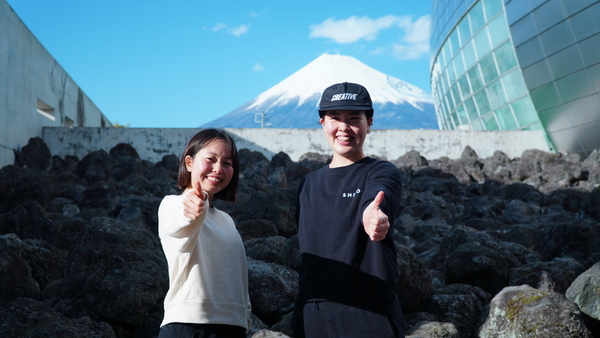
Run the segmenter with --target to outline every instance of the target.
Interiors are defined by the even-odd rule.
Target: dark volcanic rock
[[[98,150],[87,155],[79,162],[74,170],[74,173],[84,180],[90,185],[100,181],[107,181],[111,177],[112,165],[110,155],[103,150]]]
[[[596,150],[585,160],[567,153],[553,154],[530,149],[514,160],[499,150],[490,158],[482,159],[468,146],[459,159],[426,159],[413,150],[394,161],[402,178],[402,199],[398,206],[401,213],[393,226],[399,271],[395,288],[403,307],[408,333],[418,337],[528,336],[600,336],[600,317],[598,313],[598,264],[600,257],[600,156]],[[127,143],[88,154],[84,158],[49,156],[44,143],[34,139],[22,149],[15,164],[0,169],[0,337],[48,336],[91,337],[156,337],[163,314],[162,302],[168,286],[167,267],[157,234],[157,209],[164,195],[181,193],[177,183],[179,154],[166,155],[156,165],[140,159],[136,150]],[[282,152],[269,159],[260,153],[240,148],[240,182],[237,203],[217,200],[214,205],[232,215],[247,250],[253,325],[247,337],[283,337],[291,334],[289,323],[298,286],[297,279],[302,267],[295,218],[297,185],[307,173],[328,164],[332,156],[308,152],[296,163]]]
[[[13,248],[22,243],[16,235],[0,235],[0,286],[2,290],[0,294],[0,305],[22,297],[26,297],[35,299],[39,298],[40,288],[38,282],[33,278],[32,270],[27,261],[23,256],[23,253]]]
[[[111,218],[95,218],[77,234],[76,243],[71,250],[68,257],[69,264],[66,270],[62,294],[65,298],[84,299],[85,306],[96,314],[113,322],[128,326],[138,326],[144,323],[146,317],[155,310],[166,293],[168,286],[167,265],[157,237],[145,228]]]
[[[421,305],[431,296],[432,290],[432,279],[426,265],[420,257],[409,248],[404,246],[396,245],[397,258],[400,272],[396,279],[395,290],[399,296],[403,311],[410,313],[420,309]]]
[[[521,285],[526,284],[534,287],[542,291],[549,292],[558,292],[564,294],[573,281],[585,270],[584,266],[573,258],[555,258],[549,262],[536,261],[511,269],[509,279],[509,285]]]
[[[273,190],[267,193],[263,193],[257,192],[252,200],[249,201],[244,211],[236,220],[240,222],[251,220],[269,220],[274,224],[280,236],[289,237],[293,235],[297,232],[294,216],[294,210],[295,206],[286,195],[279,190]]]
[[[454,324],[458,330],[461,337],[471,337],[477,329],[477,323],[478,319],[482,314],[485,307],[491,299],[490,294],[477,287],[464,284],[451,284],[435,290],[424,306],[424,310],[433,314],[442,322],[450,322]]]
[[[42,139],[38,137],[35,137],[30,139],[27,145],[23,147],[20,152],[15,152],[15,165],[30,168],[39,171],[44,171],[50,169],[52,156],[51,151]]]
[[[298,273],[292,269],[276,263],[269,263],[248,258],[249,291],[253,312],[264,322],[271,325],[279,321],[286,314],[293,310],[293,303],[298,291]]]
[[[508,279],[509,265],[506,259],[502,253],[482,245],[476,242],[470,242],[460,245],[448,258],[444,264],[444,271],[446,275],[446,280],[448,284],[459,283],[478,286],[491,293],[495,294],[507,285]]]
[[[40,204],[35,201],[27,201],[19,205],[0,217],[0,234],[7,234],[12,233],[16,234],[23,239],[29,238],[34,239],[41,239],[47,241],[52,244],[56,244],[59,227],[57,223],[51,218],[48,215]]]
[[[72,319],[68,318],[40,302],[27,298],[20,298],[8,303],[0,305],[0,336],[8,338],[33,337],[94,337],[107,338],[116,337],[114,332],[110,325],[105,322],[96,322],[87,317]]]
[[[136,150],[131,145],[123,143],[119,143],[109,151],[112,161],[112,170],[111,175],[115,180],[119,181],[133,174],[139,174],[143,175],[144,171],[143,164]]]

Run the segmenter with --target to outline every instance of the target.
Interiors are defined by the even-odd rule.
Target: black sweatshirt
[[[313,300],[326,300],[359,302],[363,301],[390,300],[395,297],[393,288],[398,269],[393,239],[393,224],[400,210],[401,192],[401,180],[397,168],[390,162],[376,160],[368,157],[350,165],[333,169],[326,166],[306,176],[299,186],[298,197],[298,206],[296,214],[303,265],[299,280],[298,303]],[[384,240],[376,242],[371,241],[364,229],[362,219],[364,209],[372,202],[380,190],[386,194],[379,208],[388,216],[391,226]]]

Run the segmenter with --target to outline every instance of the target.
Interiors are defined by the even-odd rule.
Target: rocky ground
[[[460,159],[425,159],[414,150],[393,161],[403,177],[402,215],[394,225],[400,273],[395,287],[403,306],[408,337],[600,337],[600,153],[594,152],[586,159],[567,153],[554,154],[533,150],[525,151],[520,158],[509,158],[499,150],[490,158],[481,159],[468,147]],[[168,286],[167,268],[157,235],[157,208],[164,195],[179,193],[176,184],[178,157],[170,154],[157,163],[142,161],[131,146],[121,143],[108,151],[96,151],[82,158],[53,156],[41,139],[35,138],[16,157],[15,164],[0,169],[0,337],[156,337],[162,317],[162,301]],[[300,264],[296,227],[293,219],[297,184],[303,176],[327,163],[329,159],[323,155],[307,154],[297,163],[281,152],[268,161],[262,154],[242,149],[240,153],[242,176],[238,203],[214,202],[234,217],[247,251],[254,324],[247,337],[287,337]]]

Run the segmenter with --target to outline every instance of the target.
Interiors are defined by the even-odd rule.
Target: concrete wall
[[[46,126],[87,126],[94,127],[111,126],[110,122],[54,59],[29,30],[5,0],[0,0],[0,167],[14,163],[14,150],[20,150],[31,137],[42,136],[42,128]],[[54,120],[37,112],[39,99],[53,109]]]
[[[455,159],[460,157],[465,147],[469,146],[475,150],[480,158],[491,157],[496,150],[500,150],[512,158],[521,156],[524,150],[531,149],[550,151],[542,133],[538,131],[446,131],[436,130],[372,130],[365,143],[365,152],[369,155],[373,155],[390,160],[394,160],[411,150],[416,150],[427,159],[435,159],[445,156]],[[73,155],[81,159],[90,152],[103,149],[108,152],[119,143],[129,143],[136,149],[141,158],[156,163],[168,154],[174,154],[179,157],[188,141],[199,129],[103,128],[44,128],[43,138],[53,154],[61,157]],[[278,152],[286,152],[293,161],[298,161],[303,154],[310,152],[330,154],[331,150],[321,129],[232,129],[225,130],[232,135],[239,149],[245,148],[263,153],[269,159]]]

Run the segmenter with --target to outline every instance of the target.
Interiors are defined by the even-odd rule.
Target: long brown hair
[[[214,195],[213,198],[236,202],[237,198],[237,190],[239,182],[239,158],[236,146],[234,141],[229,134],[221,130],[211,128],[202,130],[192,137],[188,143],[184,151],[180,160],[178,178],[178,184],[181,189],[185,189],[191,187],[191,174],[187,169],[185,160],[188,155],[192,158],[203,148],[211,142],[215,140],[223,140],[229,147],[232,159],[233,175],[231,181],[225,188]]]

